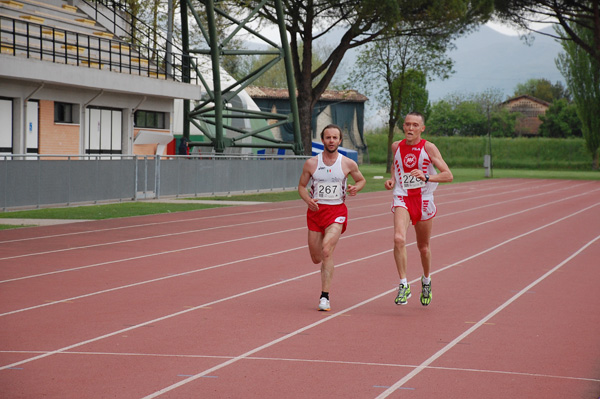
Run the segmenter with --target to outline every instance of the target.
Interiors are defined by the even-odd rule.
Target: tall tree
[[[502,92],[497,89],[489,89],[481,93],[475,94],[475,100],[480,106],[485,116],[486,120],[486,131],[488,139],[487,144],[487,149],[485,153],[491,157],[492,155],[492,144],[491,140],[492,134],[492,116],[499,106],[502,98]]]
[[[514,91],[514,96],[529,95],[551,103],[556,100],[563,99],[570,100],[570,94],[560,81],[553,85],[548,79],[530,79],[523,83],[517,84]]]
[[[563,75],[572,94],[577,108],[577,113],[582,123],[582,132],[588,149],[592,155],[593,161],[593,169],[598,171],[599,165],[600,131],[600,62],[584,51],[582,46],[570,41],[563,41],[562,46],[565,52],[560,54],[557,61],[557,66]],[[569,28],[574,31],[588,44],[594,39],[595,32],[578,25]],[[566,31],[557,28],[558,35],[567,35]]]
[[[284,63],[280,62],[269,69],[261,76],[253,82],[253,86],[261,86],[275,88],[287,88],[287,78]],[[245,65],[239,65],[237,70],[241,76],[247,75],[261,66],[273,60],[277,56],[269,54],[262,54],[251,57]],[[322,64],[319,52],[313,52],[313,65],[318,66]],[[243,61],[240,56],[238,63]],[[240,76],[232,75],[236,77]]]
[[[542,122],[538,131],[541,137],[563,138],[576,137],[582,137],[581,122],[577,114],[577,109],[576,105],[568,103],[566,99],[560,99],[553,102],[548,109],[543,115],[539,115],[539,118]]]
[[[526,31],[534,31],[560,40],[572,42],[600,63],[600,0],[495,0],[496,16],[502,21],[510,23]],[[541,32],[531,27],[540,24],[558,24],[562,29],[563,34],[556,34]],[[582,29],[591,31],[591,40],[581,36]]]
[[[402,36],[392,34],[374,42],[368,44],[358,57],[355,68],[350,77],[350,81],[359,86],[368,96],[373,95],[378,104],[387,113],[388,141],[388,151],[386,172],[390,172],[393,155],[391,149],[397,125],[408,112],[417,111],[425,114],[428,104],[428,93],[426,89],[426,76],[447,78],[452,71],[452,60],[446,56],[446,50],[450,45],[450,36],[442,34],[438,37]]]
[[[480,136],[484,135],[499,136],[513,136],[515,124],[517,114],[509,112],[499,106],[503,94],[497,89],[489,89],[482,93],[476,94],[451,94],[431,106],[431,113],[427,123],[427,131],[433,135],[456,136]]]
[[[419,34],[425,37],[429,31],[444,28],[450,31],[462,31],[473,25],[487,21],[492,10],[493,0],[454,0],[450,2],[438,0],[417,0],[408,2],[400,0],[285,0],[284,4],[286,17],[285,24],[290,40],[293,67],[298,93],[298,103],[300,123],[303,144],[306,152],[310,153],[312,145],[311,122],[313,108],[332,80],[344,56],[348,50],[362,45],[377,39],[392,27],[399,23],[405,24],[406,29],[397,33],[401,35],[410,35]],[[312,65],[312,55],[316,40],[323,38],[335,29],[342,31],[342,36],[336,46],[332,48],[324,62],[318,67]],[[273,22],[277,21],[275,9],[268,4],[260,10],[262,17]],[[238,0],[239,6],[254,7],[260,0]]]

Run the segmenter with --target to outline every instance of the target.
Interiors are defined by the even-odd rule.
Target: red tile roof
[[[322,101],[334,101],[365,102],[369,99],[355,90],[326,90],[322,95],[320,99]],[[262,98],[265,99],[287,99],[289,95],[288,89],[248,86],[246,90],[250,97],[258,99]]]

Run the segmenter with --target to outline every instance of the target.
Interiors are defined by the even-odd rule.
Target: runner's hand
[[[348,185],[347,187],[347,191],[348,195],[352,196],[356,196],[358,191],[356,186],[354,185]]]
[[[316,201],[312,198],[308,200],[307,203],[309,210],[314,211],[314,212],[318,211],[319,207],[317,201]]]

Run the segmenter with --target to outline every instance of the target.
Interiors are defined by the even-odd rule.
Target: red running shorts
[[[342,224],[342,234],[346,230],[348,211],[345,204],[333,205],[319,204],[319,209],[315,212],[307,209],[307,225],[309,230],[324,233],[327,227],[334,223]]]

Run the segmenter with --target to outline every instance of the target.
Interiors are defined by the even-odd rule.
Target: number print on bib
[[[426,184],[426,182],[418,178],[407,173],[403,174],[402,175],[402,185],[405,190],[411,189],[415,189],[424,187]]]
[[[316,188],[316,192],[315,199],[330,199],[334,200],[342,198],[342,186],[341,182],[335,182],[333,183],[318,183]]]

